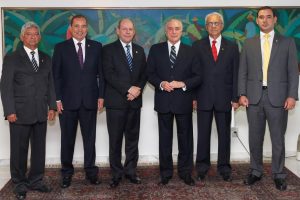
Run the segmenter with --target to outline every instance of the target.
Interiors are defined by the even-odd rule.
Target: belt
[[[263,91],[264,90],[268,89],[268,87],[266,86],[262,86]]]

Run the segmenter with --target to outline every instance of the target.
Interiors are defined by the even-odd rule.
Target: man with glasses
[[[26,194],[29,189],[45,193],[51,192],[52,189],[43,181],[45,164],[46,138],[47,120],[54,120],[56,107],[55,102],[55,94],[51,66],[51,58],[47,55],[38,49],[38,44],[41,40],[40,29],[36,23],[32,22],[27,22],[22,26],[20,38],[24,45],[11,54],[5,55],[3,63],[3,68],[0,87],[3,107],[5,119],[9,121],[10,135],[10,169],[12,181],[15,185],[14,190],[17,199],[21,200],[26,198]],[[27,163],[29,143],[31,148],[30,166],[30,170],[27,171]]]
[[[217,168],[224,181],[231,181],[230,148],[230,135],[231,113],[232,107],[238,109],[237,81],[239,57],[239,53],[237,45],[225,39],[221,34],[224,27],[224,23],[223,16],[216,12],[214,12],[207,15],[205,19],[206,23],[206,29],[209,35],[209,36],[194,43],[193,46],[194,51],[200,62],[199,63],[202,75],[202,84],[197,88],[196,95],[196,101],[194,101],[194,107],[197,111],[198,139],[197,147],[196,168],[198,174],[197,178],[199,181],[204,179],[211,165],[210,158],[210,151],[211,131],[213,116],[215,117],[218,135],[218,157]]]

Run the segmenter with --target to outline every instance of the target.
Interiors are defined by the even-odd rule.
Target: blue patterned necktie
[[[124,47],[126,47],[126,57],[128,62],[129,68],[129,69],[132,73],[133,67],[133,65],[132,60],[133,60],[131,55],[130,52],[130,45],[128,44]]]
[[[35,52],[33,51],[29,52],[31,53],[32,57],[31,61],[33,66],[33,69],[36,73],[38,70],[38,65],[36,60],[34,56]]]
[[[174,44],[173,46],[171,46],[170,60],[171,64],[171,68],[173,68],[176,60],[176,52]]]
[[[79,48],[78,49],[78,53],[77,51],[79,62],[82,70],[83,66],[83,52],[81,44],[83,44],[79,42],[77,43]]]

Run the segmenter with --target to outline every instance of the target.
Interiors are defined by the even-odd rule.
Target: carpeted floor
[[[233,181],[229,183],[223,181],[216,171],[216,167],[214,164],[204,182],[199,182],[193,187],[185,185],[178,177],[175,169],[173,178],[166,187],[157,185],[159,178],[159,171],[158,166],[138,167],[138,174],[142,180],[142,185],[136,185],[132,184],[128,181],[123,179],[120,185],[115,189],[109,189],[110,176],[108,168],[100,168],[101,185],[95,186],[90,185],[85,179],[85,175],[82,169],[76,169],[76,173],[73,177],[72,185],[66,189],[61,189],[59,185],[60,183],[60,174],[59,169],[51,168],[46,170],[45,181],[53,187],[53,192],[46,194],[30,191],[27,194],[27,200],[36,200],[40,199],[47,200],[87,200],[108,199],[115,200],[119,199],[134,200],[139,199],[143,200],[147,199],[156,200],[187,200],[192,199],[203,200],[207,199],[212,200],[257,200],[255,199],[268,200],[274,199],[283,200],[300,200],[300,179],[287,169],[285,169],[288,174],[287,182],[289,188],[283,192],[276,190],[271,175],[270,163],[265,165],[265,170],[263,179],[259,182],[252,186],[244,186],[243,180],[248,170],[248,164],[233,164]],[[5,200],[14,199],[13,189],[13,185],[10,180],[0,192],[0,199]]]

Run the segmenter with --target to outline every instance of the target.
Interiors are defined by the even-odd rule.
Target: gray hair
[[[168,24],[172,21],[176,21],[180,23],[181,25],[182,30],[183,28],[183,24],[181,20],[174,18],[170,18],[172,19],[167,20],[165,24],[165,32],[167,29]]]
[[[22,26],[20,35],[22,35],[23,36],[26,30],[26,29],[31,28],[35,28],[39,31],[38,32],[40,36],[40,28],[35,22],[31,21],[27,22]]]
[[[212,13],[207,14],[205,18],[205,23],[207,23],[207,20],[210,16],[215,15],[219,16],[223,24],[224,24],[224,19],[222,15],[220,13],[216,12],[212,12]]]

